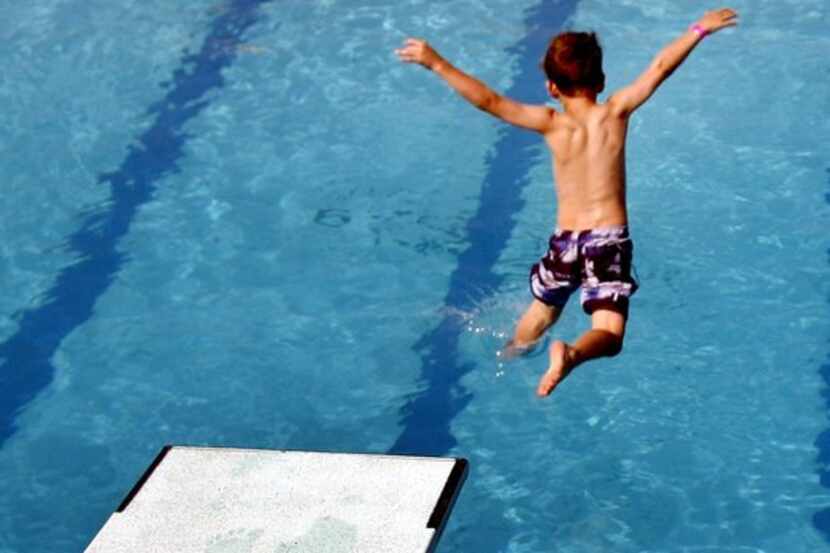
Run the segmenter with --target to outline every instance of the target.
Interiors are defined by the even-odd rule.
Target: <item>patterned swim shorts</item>
[[[564,307],[572,293],[581,286],[581,303],[585,312],[590,314],[597,309],[611,309],[627,316],[629,299],[637,290],[638,284],[632,276],[632,263],[633,245],[626,226],[615,226],[581,231],[557,230],[549,239],[549,251],[530,271],[530,286],[533,296],[545,304],[560,308]]]

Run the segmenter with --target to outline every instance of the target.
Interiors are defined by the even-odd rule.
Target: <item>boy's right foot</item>
[[[537,394],[541,397],[548,396],[555,388],[570,372],[574,365],[573,350],[569,345],[562,341],[558,340],[550,346],[550,365],[548,370],[542,377],[537,388]]]
[[[532,357],[542,349],[542,346],[545,342],[545,338],[543,337],[526,344],[518,344],[513,340],[508,340],[504,347],[495,354],[507,361],[509,361],[518,357]]]

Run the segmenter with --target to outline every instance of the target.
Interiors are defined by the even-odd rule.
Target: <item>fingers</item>
[[[421,39],[411,38],[407,38],[404,42],[402,47],[397,51],[401,51],[409,49],[413,49],[422,48],[426,45],[425,41]]]
[[[738,16],[737,12],[728,8],[720,10],[719,14],[724,25],[736,25],[737,23]]]
[[[413,63],[417,62],[417,58],[410,53],[400,50],[396,51],[396,52],[400,61],[409,63]]]
[[[727,27],[731,27],[738,24],[738,13],[734,10],[730,8],[725,8],[708,12],[707,12],[701,21],[702,26],[712,32],[714,32]]]
[[[714,12],[718,19],[721,27],[732,26],[737,25],[738,14],[735,10],[728,8],[724,8]]]
[[[400,60],[406,62],[416,62],[418,59],[418,53],[413,46],[406,46],[403,48],[395,50],[395,52]]]
[[[404,42],[401,48],[395,50],[395,53],[401,61],[411,63],[419,63],[425,48],[427,44],[425,40],[414,38],[407,38]]]

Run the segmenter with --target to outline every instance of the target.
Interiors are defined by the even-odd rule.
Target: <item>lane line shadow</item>
[[[98,182],[110,186],[110,198],[105,206],[87,214],[79,229],[67,238],[65,247],[77,260],[61,270],[38,306],[17,313],[18,330],[0,346],[0,447],[16,430],[15,419],[24,407],[52,382],[56,371],[51,359],[67,335],[93,317],[96,301],[106,292],[129,258],[117,250],[118,242],[127,234],[139,208],[151,200],[160,179],[179,171],[178,162],[184,155],[184,146],[189,138],[183,126],[209,106],[206,94],[225,85],[222,71],[233,63],[243,42],[243,34],[261,18],[257,8],[271,0],[234,0],[225,4],[223,12],[211,22],[208,33],[199,51],[192,54],[185,51],[179,68],[174,71],[171,81],[161,84],[169,90],[161,100],[149,108],[147,113],[155,122],[128,149],[127,156],[116,171],[99,175]]]
[[[547,155],[540,137],[534,133],[504,125],[487,161],[487,171],[482,184],[478,209],[466,224],[465,240],[469,245],[458,257],[444,302],[447,313],[469,311],[497,292],[503,280],[495,271],[496,265],[515,227],[515,221],[523,208],[522,192],[530,182],[529,172]],[[446,315],[433,330],[421,337],[414,347],[421,359],[420,391],[412,394],[400,411],[404,429],[388,452],[441,455],[452,450],[458,444],[450,429],[451,420],[465,408],[473,396],[459,383],[463,376],[475,368],[473,362],[462,362],[458,345],[464,331],[462,322],[451,315]],[[512,87],[504,94],[521,101],[543,103],[547,98],[544,88],[544,77],[539,64],[551,38],[560,30],[575,11],[578,0],[543,0],[525,11],[525,25],[529,31],[522,40],[507,50],[519,63]]]
[[[817,438],[814,443],[818,451],[817,458],[819,481],[824,488],[830,489],[830,428],[826,428]],[[812,521],[814,526],[824,538],[826,542],[830,543],[830,505],[814,513]],[[827,411],[827,416],[830,421],[830,353],[818,371],[823,385],[821,392]],[[828,191],[825,195],[825,201],[830,205],[830,167],[826,168]],[[830,248],[827,249],[828,263],[830,265]]]

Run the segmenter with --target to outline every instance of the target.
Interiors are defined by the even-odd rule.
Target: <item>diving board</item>
[[[433,552],[466,475],[467,460],[450,458],[197,447],[165,446],[85,551],[89,553],[423,553]]]

